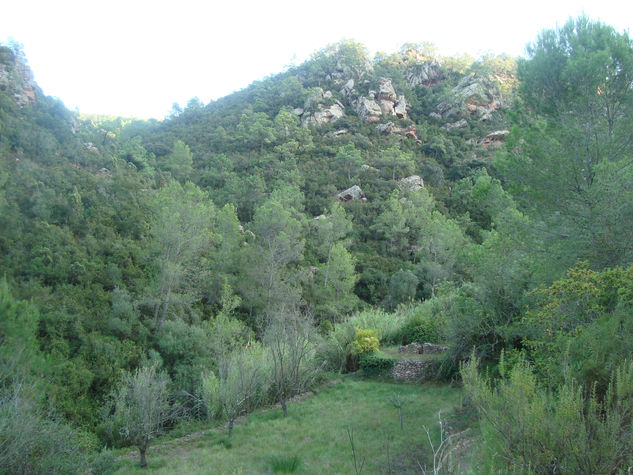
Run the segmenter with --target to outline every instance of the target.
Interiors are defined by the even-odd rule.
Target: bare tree
[[[392,405],[396,408],[398,409],[398,414],[400,426],[400,429],[403,430],[403,417],[402,413],[403,401],[399,392],[395,395],[392,395],[391,400]]]
[[[270,353],[272,364],[272,372],[271,376],[272,388],[283,411],[284,417],[287,417],[287,402],[288,398],[303,391],[313,383],[320,369],[315,366],[313,357],[317,334],[310,318],[295,311],[289,311],[282,306],[281,310],[270,315],[268,325],[264,334],[264,341]]]
[[[115,408],[113,419],[120,428],[120,435],[138,447],[140,455],[140,466],[144,468],[147,466],[146,453],[151,441],[161,432],[166,421],[174,416],[170,410],[168,395],[168,386],[169,380],[166,375],[157,371],[156,365],[140,367],[135,372],[124,374],[117,391],[114,402]]]
[[[426,433],[429,446],[433,455],[433,466],[432,470],[418,463],[421,469],[423,474],[431,473],[436,474],[448,472],[453,473],[451,465],[452,460],[451,455],[458,447],[456,443],[469,429],[467,429],[461,432],[448,435],[445,428],[445,422],[441,419],[441,410],[438,414],[438,421],[440,432],[439,446],[434,444],[429,430],[426,426],[423,427]]]
[[[346,429],[350,443],[354,467],[354,471],[356,475],[360,475],[364,467],[366,460],[365,456],[357,455],[356,445],[355,443],[353,429],[348,426]]]
[[[235,421],[241,414],[251,411],[259,405],[260,399],[266,391],[269,378],[265,356],[261,347],[255,344],[251,344],[247,347],[237,349],[230,353],[223,354],[219,359],[217,372],[203,376],[203,386],[205,395],[207,399],[207,406],[211,412],[215,407],[221,411],[228,423],[228,435],[231,437]]]

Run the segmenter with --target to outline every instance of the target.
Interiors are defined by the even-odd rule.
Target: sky
[[[476,57],[484,53],[524,55],[526,43],[535,40],[541,30],[558,26],[582,13],[611,25],[621,32],[633,30],[633,3],[624,0],[578,1],[567,0],[499,1],[408,0],[392,1],[320,0],[308,2],[304,0],[193,0],[110,0],[106,2],[90,0],[22,0],[5,2],[0,11],[0,43],[11,39],[21,43],[36,80],[45,93],[60,98],[68,108],[82,112],[145,118],[165,118],[175,102],[183,106],[196,96],[205,104],[309,58],[311,54],[344,38],[362,42],[372,52],[396,52],[405,42],[432,42],[442,55],[457,55],[467,53]]]

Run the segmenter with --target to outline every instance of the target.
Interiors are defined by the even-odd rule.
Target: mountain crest
[[[6,46],[0,46],[0,91],[7,93],[12,97],[18,105],[22,107],[26,105],[34,103],[36,99],[36,94],[42,94],[33,78],[33,74],[30,68],[27,64],[24,55],[18,47]]]

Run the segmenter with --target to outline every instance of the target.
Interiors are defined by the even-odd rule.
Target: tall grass
[[[282,474],[294,473],[298,470],[301,465],[301,458],[296,454],[292,455],[280,454],[276,454],[270,457],[270,462],[271,468],[273,473],[284,473]]]

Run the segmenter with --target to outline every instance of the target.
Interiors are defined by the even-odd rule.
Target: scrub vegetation
[[[628,35],[584,16],[538,34],[525,56],[440,57],[429,44],[406,44],[398,52],[370,57],[363,45],[347,40],[325,47],[305,62],[207,105],[194,98],[161,121],[80,115],[38,89],[19,44],[0,45],[0,473],[102,473],[140,471],[207,473],[421,473],[629,473],[633,464],[633,319],[633,43]],[[398,349],[415,343],[427,353],[408,356]],[[177,440],[189,427],[201,436]]]

